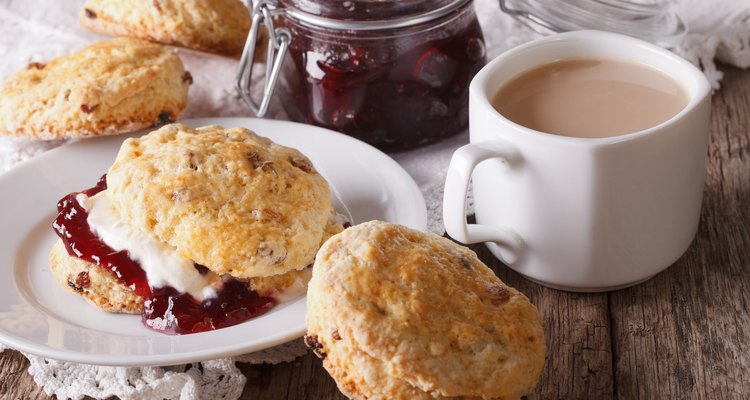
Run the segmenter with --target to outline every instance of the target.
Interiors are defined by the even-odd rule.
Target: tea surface
[[[499,89],[492,101],[494,108],[511,121],[538,131],[571,137],[610,137],[640,131],[663,123],[681,111],[688,104],[688,94],[678,83],[664,73],[649,66],[614,60],[580,59],[569,59],[546,64],[525,72],[509,81]]]

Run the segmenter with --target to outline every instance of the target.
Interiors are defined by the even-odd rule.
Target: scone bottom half
[[[468,249],[442,237],[379,221],[372,221],[357,225],[329,239],[318,252],[308,288],[305,344],[319,357],[344,394],[353,399],[517,399],[533,391],[543,368],[546,350],[545,340],[538,312],[524,295],[504,283]]]
[[[230,205],[221,205],[222,196],[201,199],[201,184],[210,179],[229,185],[232,179],[247,180],[247,177],[232,177],[236,171],[220,176],[222,172],[211,160],[232,153],[237,158],[225,158],[224,162],[239,162],[238,154],[246,150],[245,139],[260,143],[272,154],[280,152],[287,156],[291,151],[245,129],[227,129],[216,127],[192,129],[176,124],[124,143],[113,167],[92,188],[65,196],[58,204],[58,215],[52,226],[60,238],[50,253],[51,270],[57,281],[71,292],[82,296],[104,311],[141,313],[144,324],[149,328],[169,334],[195,333],[232,326],[269,311],[277,304],[303,294],[310,276],[314,255],[322,242],[344,229],[328,201],[326,219],[318,222],[319,226],[299,225],[294,220],[265,218],[263,213],[257,213],[256,225],[268,233],[292,231],[287,242],[292,247],[297,245],[296,238],[301,235],[300,246],[314,246],[309,259],[299,262],[296,268],[277,269],[271,274],[253,274],[251,265],[233,266],[230,271],[215,270],[190,255],[190,247],[175,245],[159,236],[158,222],[142,227],[127,218],[138,218],[138,211],[154,210],[141,204],[156,196],[168,180],[176,180],[182,191],[166,190],[167,198],[174,203],[193,203],[192,213],[201,214],[202,221],[212,221],[225,230],[222,234],[200,238],[188,237],[203,242],[198,250],[204,251],[214,243],[233,240],[232,235],[245,233],[245,229],[229,229],[232,220],[244,207],[256,204],[254,197],[272,196],[252,185],[244,186],[248,190]],[[207,162],[206,168],[188,166],[189,172],[209,175],[203,179],[178,174],[165,177],[160,172],[175,173],[175,166],[168,154],[188,142],[191,154],[191,163]],[[119,202],[111,180],[115,166],[119,166],[120,179],[127,181],[125,195],[131,195],[137,184],[148,195]],[[139,143],[140,157],[151,159],[129,169],[123,165],[132,153],[126,150]],[[243,160],[257,169],[254,173],[267,173],[253,156]],[[307,161],[304,168],[313,171],[312,163],[295,150],[293,154]],[[178,198],[187,192],[199,193],[188,201]],[[295,187],[282,180],[280,191]],[[136,172],[147,168],[151,175],[146,178]],[[139,209],[122,212],[120,205]],[[284,194],[278,192],[272,200],[278,202]],[[265,213],[277,213],[281,211],[265,207]],[[240,188],[226,190],[237,196]],[[126,178],[125,169],[137,177]],[[161,170],[154,166],[160,162],[166,163]],[[183,144],[170,146],[168,141],[177,141]],[[327,183],[320,177],[325,189],[327,195]],[[285,254],[294,253],[293,249],[285,249]],[[254,252],[263,246],[256,243]]]

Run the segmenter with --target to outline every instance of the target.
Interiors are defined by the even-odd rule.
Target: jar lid
[[[278,0],[279,5],[283,6],[285,14],[303,23],[314,26],[332,29],[357,30],[368,30],[391,29],[415,25],[430,21],[452,13],[471,0],[325,0]]]
[[[664,47],[675,47],[681,42],[687,31],[687,26],[684,20],[672,10],[671,0],[500,0],[501,9],[508,14],[540,33],[560,32],[585,29],[609,31],[634,36]]]

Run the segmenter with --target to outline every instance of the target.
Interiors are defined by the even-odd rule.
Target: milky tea
[[[493,98],[492,105],[503,116],[516,123],[537,131],[566,136],[590,138],[616,136],[639,131],[661,124],[680,112],[688,103],[689,97],[685,90],[669,76],[654,68],[625,61],[597,59],[568,59],[550,63],[524,72],[501,87]]]

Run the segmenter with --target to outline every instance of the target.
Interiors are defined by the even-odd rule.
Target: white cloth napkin
[[[100,367],[54,361],[27,355],[31,363],[29,371],[49,395],[55,394],[58,399],[78,399],[86,395],[96,398],[115,396],[125,399],[155,398],[192,400],[202,398],[233,399],[239,397],[246,380],[235,366],[235,362],[279,362],[288,361],[304,353],[302,345],[296,341],[279,347],[233,359],[224,359],[179,367],[146,368]],[[69,0],[51,3],[43,0],[5,0],[0,6],[0,80],[4,79],[30,62],[41,61],[72,52],[102,37],[83,31],[76,26],[76,16],[82,6],[82,0]],[[746,0],[676,0],[676,10],[688,21],[690,32],[676,52],[700,67],[714,86],[718,89],[722,74],[716,68],[714,58],[742,68],[750,67],[750,3]],[[181,56],[195,82],[190,91],[190,103],[183,117],[251,116],[251,114],[234,92],[235,60],[182,50]],[[468,142],[468,132],[447,140],[412,151],[392,155],[412,176],[423,191],[429,212],[429,231],[443,233],[441,213],[443,183],[451,155],[456,148]],[[490,59],[507,49],[539,36],[499,11],[497,0],[476,0],[478,15],[486,37],[488,55]],[[43,142],[18,139],[0,138],[0,173],[27,159],[60,145],[62,141]],[[273,103],[268,118],[279,119],[287,118],[277,103]]]

